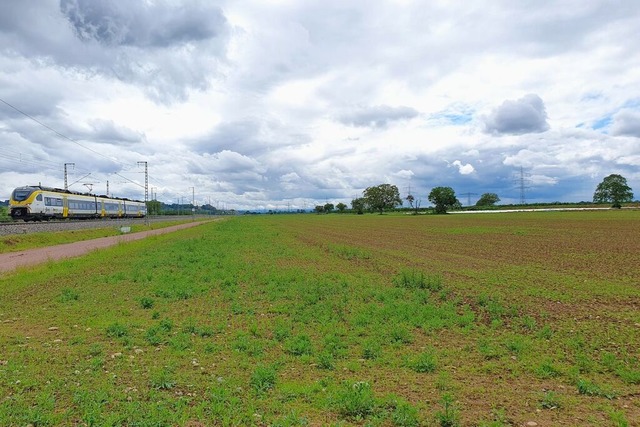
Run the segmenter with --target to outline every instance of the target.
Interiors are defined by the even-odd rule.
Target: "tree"
[[[435,205],[435,212],[438,214],[445,214],[447,210],[452,208],[460,203],[456,198],[454,190],[450,187],[434,187],[428,196],[428,200]]]
[[[633,193],[631,188],[627,184],[626,178],[618,174],[611,174],[603,179],[603,180],[597,187],[594,193],[593,200],[596,203],[605,203],[609,202],[614,203],[612,207],[619,208],[621,207],[621,203],[633,201]]]
[[[406,197],[406,199],[409,203],[411,208],[414,209],[415,209],[415,213],[417,216],[421,202],[420,200],[416,200],[414,196],[410,194]],[[415,207],[414,205],[415,202]]]
[[[333,204],[331,203],[326,203],[323,208],[324,208],[324,212],[329,213],[331,213],[334,209],[335,208]]]
[[[364,210],[366,206],[366,202],[364,198],[356,198],[351,201],[352,210],[358,214],[360,215],[364,213]]]
[[[315,207],[315,211],[319,214],[323,212],[324,210],[324,206],[320,205],[316,205]]]
[[[369,187],[363,192],[363,197],[365,200],[367,205],[370,209],[378,211],[381,215],[384,210],[394,208],[398,205],[403,204],[397,186],[388,184],[382,184],[377,186]]]
[[[484,193],[484,195],[483,193],[478,201],[477,200],[476,206],[492,206],[496,204],[496,203],[500,201],[500,199],[496,193]]]
[[[161,202],[156,200],[151,200],[147,201],[147,211],[149,215],[159,215],[161,212]]]
[[[343,213],[344,211],[347,207],[347,205],[341,202],[339,202],[336,206],[340,213]]]

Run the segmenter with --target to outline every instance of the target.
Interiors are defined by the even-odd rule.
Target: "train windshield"
[[[22,201],[26,200],[31,194],[34,190],[31,188],[17,188],[19,189],[15,189],[12,195],[12,199],[19,202]]]

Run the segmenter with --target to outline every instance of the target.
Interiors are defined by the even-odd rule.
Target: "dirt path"
[[[141,239],[149,236],[163,234],[200,225],[206,222],[191,222],[153,230],[83,241],[11,253],[0,254],[0,273],[14,270],[19,267],[32,265],[46,262],[50,260],[56,260],[80,256],[94,250],[115,245],[121,242],[127,242]]]

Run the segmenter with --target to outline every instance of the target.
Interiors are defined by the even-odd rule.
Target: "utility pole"
[[[68,190],[68,179],[67,170],[67,166],[71,166],[75,167],[75,163],[64,163],[64,189],[67,190]]]
[[[109,197],[109,182],[107,179],[106,184],[106,196]]]
[[[145,208],[148,209],[148,162],[146,161],[138,161],[137,164],[140,165],[144,164],[145,170],[145,196],[144,200],[145,204]],[[148,211],[145,217],[146,221],[146,225],[149,225],[149,218]]]
[[[466,193],[461,193],[462,196],[466,196],[468,200],[468,202],[467,206],[471,206],[471,196],[473,195],[477,195],[477,193],[474,193],[468,192]]]
[[[518,180],[518,183],[520,191],[520,204],[522,205],[526,204],[526,191],[529,187],[527,185],[529,182],[528,178],[530,174],[524,172],[522,165],[520,168],[520,176]]]

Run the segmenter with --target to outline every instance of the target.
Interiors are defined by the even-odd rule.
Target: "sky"
[[[102,0],[1,0],[0,5],[0,200],[8,199],[13,188],[25,185],[63,187],[66,162],[70,190],[106,193],[144,200],[144,162],[148,165],[149,196],[166,203],[191,202],[238,210],[311,209],[318,204],[343,202],[347,205],[367,187],[385,183],[397,185],[403,199],[410,193],[426,207],[428,193],[436,186],[452,186],[463,205],[474,204],[483,192],[497,193],[502,203],[561,202],[591,201],[596,185],[609,174],[622,174],[640,199],[640,21],[640,0],[495,0],[488,2],[429,0],[306,0]]]

